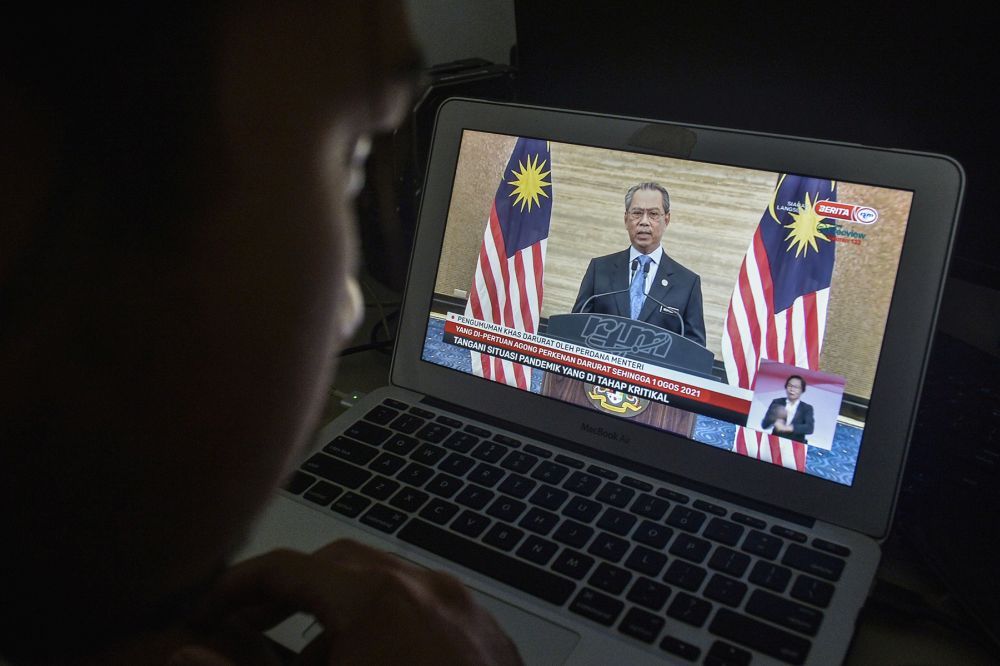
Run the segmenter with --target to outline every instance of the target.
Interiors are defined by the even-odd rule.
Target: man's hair
[[[787,378],[784,386],[787,388],[789,382],[793,379],[797,379],[800,381],[803,393],[806,389],[807,383],[802,376],[798,375],[792,375]]]
[[[645,182],[633,186],[628,189],[625,196],[625,210],[628,211],[631,207],[631,205],[635,192],[641,190],[654,190],[659,192],[662,198],[664,213],[670,212],[670,201],[669,194],[665,187],[655,182]]]

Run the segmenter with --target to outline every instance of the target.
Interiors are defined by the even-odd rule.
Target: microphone
[[[595,294],[588,298],[576,312],[577,313],[584,313],[587,307],[593,300],[604,297],[629,292],[630,286],[625,289],[611,291]],[[635,276],[639,263],[638,259],[633,259],[630,266],[631,270],[629,284],[630,285]],[[646,267],[646,273],[648,273],[648,264]]]

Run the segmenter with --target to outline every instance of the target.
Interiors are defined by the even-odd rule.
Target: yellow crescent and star
[[[791,252],[794,248],[796,258],[807,253],[809,248],[818,253],[817,238],[827,243],[831,240],[821,231],[826,229],[835,228],[834,224],[821,222],[826,218],[818,214],[814,208],[815,201],[812,201],[807,192],[804,203],[799,203],[797,212],[789,212],[793,222],[782,226],[790,231],[783,240],[789,241],[786,251]],[[768,210],[773,220],[780,224],[775,208],[777,195],[785,176],[782,175],[772,197]],[[835,182],[831,181],[831,188],[835,186]],[[815,198],[820,198],[817,192]]]
[[[508,196],[516,196],[514,206],[520,205],[520,211],[523,213],[526,205],[530,214],[533,205],[540,206],[539,196],[548,198],[549,196],[543,188],[551,186],[551,182],[543,180],[552,172],[543,170],[547,167],[547,160],[540,160],[540,154],[536,154],[533,158],[529,153],[526,163],[519,160],[518,169],[510,170],[515,180],[506,183],[515,187]]]

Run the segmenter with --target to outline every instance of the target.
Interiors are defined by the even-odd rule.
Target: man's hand
[[[269,654],[260,632],[275,625],[296,612],[312,614],[325,631],[303,650],[299,664],[440,664],[500,666],[522,664],[516,648],[490,615],[476,605],[463,583],[448,575],[414,566],[394,556],[351,541],[336,541],[310,555],[288,550],[277,550],[239,564],[224,574],[208,598],[203,618],[209,636],[204,645],[185,647],[175,653],[170,663],[210,666],[281,663],[274,654]]]

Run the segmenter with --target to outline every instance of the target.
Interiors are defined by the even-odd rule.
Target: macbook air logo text
[[[590,434],[596,435],[625,444],[630,444],[630,437],[619,432],[609,431],[600,426],[592,426],[585,422],[581,422],[581,429]]]

